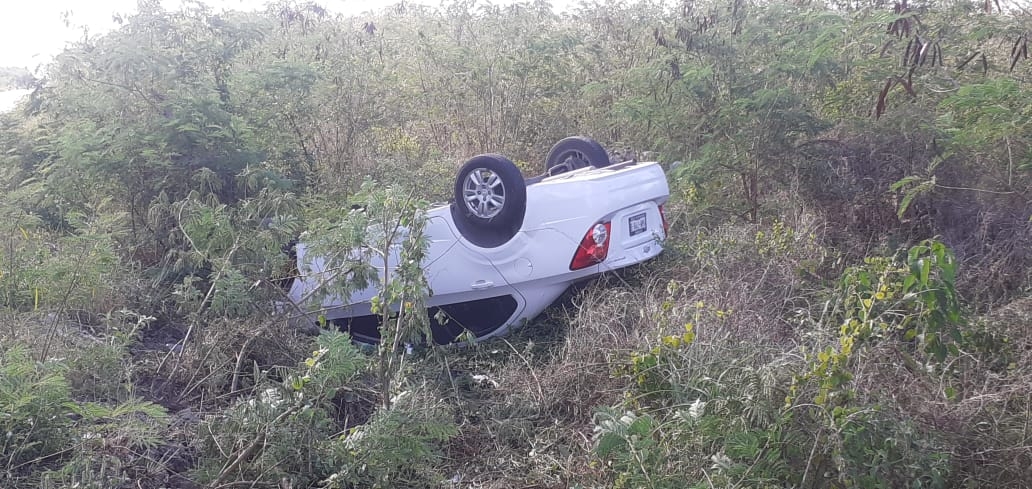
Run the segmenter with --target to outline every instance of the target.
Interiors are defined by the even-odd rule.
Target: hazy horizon
[[[6,6],[5,15],[0,17],[0,67],[23,68],[35,73],[39,67],[48,63],[70,43],[81,38],[86,31],[91,36],[106,33],[119,26],[113,19],[116,14],[123,17],[137,13],[137,0],[42,0],[37,2],[19,2]],[[401,0],[315,0],[318,4],[333,12],[352,15],[401,3]],[[214,11],[232,10],[253,11],[263,10],[271,1],[267,0],[201,0]],[[179,9],[185,0],[160,0],[163,7],[170,10]],[[561,9],[573,4],[575,0],[550,0],[552,7]],[[442,0],[404,0],[407,4],[440,5]],[[514,3],[514,0],[497,0],[490,3],[499,4]]]

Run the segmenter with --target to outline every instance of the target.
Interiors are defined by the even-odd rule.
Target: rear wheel
[[[551,148],[546,158],[546,173],[553,175],[590,166],[600,168],[610,165],[610,160],[607,151],[595,140],[587,137],[579,136],[563,138]]]
[[[460,169],[456,179],[454,193],[457,219],[461,219],[463,223],[484,230],[494,230],[508,232],[518,229],[522,222],[526,208],[526,184],[519,170],[513,162],[503,156],[495,154],[478,155],[470,160]]]

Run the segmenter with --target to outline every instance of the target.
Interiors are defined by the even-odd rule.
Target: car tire
[[[477,155],[465,163],[457,174],[454,191],[456,218],[473,227],[483,231],[495,231],[501,233],[506,241],[513,236],[522,224],[526,208],[526,183],[520,171],[512,161],[501,155],[495,154]]]
[[[608,153],[598,142],[591,138],[580,136],[574,136],[562,139],[551,148],[546,158],[546,173],[553,175],[590,166],[598,168],[608,166],[610,162]]]

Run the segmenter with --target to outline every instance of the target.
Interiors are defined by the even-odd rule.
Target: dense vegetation
[[[0,487],[689,487],[912,488],[1029,487],[1032,480],[1032,64],[1027,61],[1030,13],[983,0],[811,1],[686,0],[668,7],[651,1],[587,3],[559,15],[544,0],[500,6],[455,0],[435,9],[402,3],[375,14],[343,18],[312,3],[280,1],[261,13],[213,12],[199,4],[174,12],[148,0],[118,30],[70,45],[34,84],[32,97],[0,123]],[[340,333],[299,331],[275,305],[287,260],[280,246],[304,231],[313,242],[383,246],[347,203],[362,202],[393,222],[418,220],[420,202],[447,199],[455,168],[474,153],[504,152],[533,174],[551,143],[571,134],[589,134],[616,150],[666,162],[672,189],[668,251],[657,261],[589,285],[510,338],[470,347],[401,353],[392,346],[420,329],[418,315],[385,309],[395,341],[364,351]],[[426,292],[418,272],[383,286],[384,305]]]
[[[33,83],[34,79],[28,70],[21,68],[0,67],[0,91],[14,89],[21,89],[30,87]]]

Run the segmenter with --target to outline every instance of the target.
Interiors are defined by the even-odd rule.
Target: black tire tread
[[[610,165],[610,161],[608,153],[600,143],[590,137],[582,136],[573,136],[562,139],[558,142],[550,149],[546,159],[545,169],[546,173],[551,171],[553,167],[561,163],[573,152],[578,152],[586,157],[588,165],[600,168]]]
[[[509,241],[521,229],[526,210],[526,183],[519,169],[511,160],[500,154],[481,154],[473,157],[462,166],[456,176],[454,188],[454,203],[452,207],[452,216],[457,228],[466,239],[480,247],[495,247]],[[499,175],[506,190],[506,202],[501,211],[495,216],[489,219],[483,219],[472,214],[465,205],[462,193],[464,180],[467,174],[477,168],[487,168]]]

